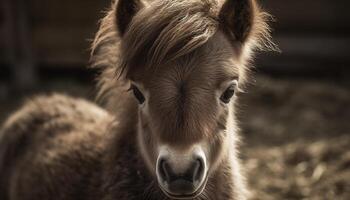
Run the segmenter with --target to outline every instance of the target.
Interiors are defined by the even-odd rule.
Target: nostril
[[[202,175],[202,171],[204,171],[204,168],[202,163],[200,159],[197,159],[194,166],[193,176],[193,180],[194,182],[201,179]]]
[[[165,180],[170,181],[171,176],[170,175],[170,168],[169,164],[165,161],[163,161],[162,164],[162,166],[161,166],[163,170],[163,173],[165,177]]]
[[[171,176],[171,170],[169,165],[165,159],[161,159],[159,162],[158,169],[159,167],[159,174],[162,180],[163,181],[170,182]]]

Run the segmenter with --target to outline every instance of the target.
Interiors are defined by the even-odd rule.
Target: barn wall
[[[66,63],[71,65],[85,63],[88,58],[89,48],[90,42],[93,37],[96,30],[99,18],[103,15],[102,10],[107,8],[109,4],[108,0],[42,0],[34,0],[30,5],[30,18],[32,22],[33,43],[41,62],[51,64],[57,63],[62,64]]]
[[[80,66],[85,64],[88,60],[90,43],[97,28],[98,21],[103,15],[102,11],[107,9],[110,4],[110,0],[31,0],[30,3],[24,1],[27,13],[27,21],[29,25],[28,35],[35,59],[36,63],[51,66],[61,66],[65,65],[74,66]],[[3,30],[8,27],[3,27],[0,32],[0,37],[5,39],[0,43],[1,55],[0,61],[7,61],[11,56],[7,50],[13,48],[9,42],[6,42],[6,38],[12,37],[8,30]],[[7,0],[7,3],[16,1]],[[7,19],[12,21],[12,19]]]
[[[264,53],[258,57],[258,66],[283,70],[292,68],[296,69],[315,68],[327,65],[334,67],[348,65],[350,61],[348,54],[350,41],[350,13],[348,10],[350,3],[348,0],[339,0],[335,1],[325,0],[305,0],[301,1],[289,0],[262,0],[262,3],[267,10],[275,16],[276,22],[273,24],[275,40],[282,50],[282,54],[270,53]],[[90,39],[92,39],[97,27],[98,19],[104,14],[100,11],[110,6],[110,0],[31,0],[30,3],[23,1],[26,5],[29,27],[29,42],[32,48],[35,63],[49,67],[66,66],[76,66],[81,67],[85,65],[88,60]],[[8,62],[11,52],[12,45],[7,41],[8,31],[3,29],[6,19],[4,15],[0,15],[0,23],[2,27],[0,30],[0,37],[5,39],[0,40],[0,63]],[[8,3],[22,0],[7,0]]]
[[[349,51],[350,53],[350,13],[348,9],[350,8],[350,1],[344,0],[331,1],[329,0],[305,0],[301,1],[285,0],[264,0],[263,3],[265,8],[276,17],[276,21],[273,25],[274,31],[274,39],[282,50],[282,54],[265,54],[261,56],[258,63],[263,66],[280,70],[294,69],[295,70],[303,70],[311,68],[315,69],[319,68],[321,69],[332,68],[334,69],[347,67],[350,62]]]

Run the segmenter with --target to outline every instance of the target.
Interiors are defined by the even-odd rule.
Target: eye
[[[228,104],[233,96],[235,92],[236,85],[234,84],[233,84],[229,86],[221,96],[220,99],[223,103]]]
[[[131,85],[130,91],[131,89],[136,99],[138,100],[139,104],[143,104],[145,102],[145,98],[143,94],[141,92],[135,85]]]

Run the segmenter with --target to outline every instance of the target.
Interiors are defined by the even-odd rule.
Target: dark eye
[[[138,88],[134,85],[132,85],[130,89],[131,89],[136,99],[138,100],[139,104],[143,104],[145,102],[145,98],[144,96]]]
[[[232,86],[229,86],[221,96],[220,99],[223,103],[228,104],[233,96],[235,92],[235,85],[230,85]]]

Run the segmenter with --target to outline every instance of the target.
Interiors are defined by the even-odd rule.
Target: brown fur
[[[212,166],[209,173],[209,179],[204,191],[197,199],[212,199],[245,200],[248,194],[237,151],[238,138],[236,124],[227,125],[228,118],[234,110],[234,103],[230,104],[231,108],[223,108],[216,104],[215,91],[219,90],[223,81],[238,78],[240,86],[246,81],[249,64],[254,50],[265,46],[274,47],[269,39],[269,30],[266,24],[267,14],[263,13],[254,0],[229,0],[225,1],[201,0],[151,0],[144,3],[140,0],[130,1],[119,0],[112,3],[112,8],[102,22],[93,44],[92,59],[93,66],[101,70],[98,98],[106,110],[80,99],[75,99],[60,95],[55,95],[37,98],[28,102],[6,122],[0,133],[0,199],[9,200],[40,199],[101,199],[105,200],[168,199],[159,188],[154,174],[155,152],[154,148],[161,143],[171,144],[184,149],[196,142],[206,142],[210,148],[209,161]],[[131,81],[141,84],[151,96],[148,103],[148,114],[140,111],[134,98],[128,90]],[[235,130],[231,133],[226,132],[230,127]],[[140,142],[144,145],[144,150],[140,146]]]

